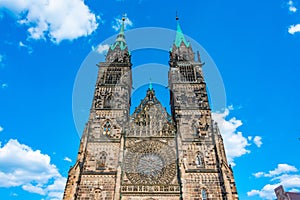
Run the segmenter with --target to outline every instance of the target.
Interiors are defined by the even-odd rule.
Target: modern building
[[[285,192],[283,187],[281,184],[279,187],[275,188],[275,191],[274,189],[277,199],[278,200],[300,200],[300,193],[292,192]]]
[[[170,51],[169,64],[169,82],[171,113],[167,112],[155,95],[155,91],[151,83],[144,98],[130,116],[132,77],[131,70],[132,66],[130,53],[125,39],[124,28],[124,21],[116,40],[110,47],[107,53],[105,62],[101,62],[97,65],[99,68],[90,115],[81,139],[77,160],[74,166],[70,169],[63,199],[68,200],[120,200],[176,200],[180,199],[189,200],[237,200],[238,196],[232,170],[227,161],[222,138],[217,125],[212,119],[206,86],[202,69],[203,64],[198,53],[196,60],[191,44],[185,39],[177,17],[177,29],[175,41]]]

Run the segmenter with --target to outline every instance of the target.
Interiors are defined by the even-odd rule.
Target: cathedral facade
[[[76,163],[69,171],[63,199],[68,200],[181,200],[237,200],[238,196],[232,170],[227,161],[222,138],[217,125],[211,118],[211,112],[202,69],[203,64],[198,53],[197,60],[190,43],[185,40],[177,17],[177,29],[175,41],[172,45],[169,58],[169,82],[171,113],[169,114],[156,97],[155,92],[151,84],[139,106],[130,115],[130,102],[132,83],[131,64],[131,56],[126,43],[124,31],[124,21],[116,40],[110,47],[107,53],[105,62],[100,62],[90,115],[81,139]]]

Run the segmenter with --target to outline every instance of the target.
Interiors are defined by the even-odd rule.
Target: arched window
[[[103,152],[100,152],[97,162],[96,168],[99,170],[103,170],[105,168],[106,164],[107,153],[105,151],[101,151]]]
[[[207,200],[207,194],[205,189],[202,189],[201,194],[202,192],[201,196],[202,194],[202,200]]]
[[[111,125],[110,121],[107,120],[104,124],[103,127],[103,135],[110,135],[111,131]]]

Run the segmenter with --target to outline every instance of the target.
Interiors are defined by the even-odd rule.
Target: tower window
[[[103,135],[110,135],[111,131],[111,125],[109,121],[106,121],[103,127]]]
[[[121,68],[108,68],[106,72],[105,73],[105,84],[117,84],[119,81],[121,77],[122,72],[121,74]]]
[[[196,80],[195,75],[194,69],[193,66],[180,66],[180,80],[183,82],[194,82]]]
[[[201,193],[202,197],[202,200],[207,200],[207,194],[205,189],[202,189],[202,193],[201,191],[202,195]]]

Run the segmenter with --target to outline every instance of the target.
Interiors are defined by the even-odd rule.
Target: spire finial
[[[176,10],[176,21],[178,21],[179,20],[178,13]]]
[[[124,13],[122,17],[122,26],[121,24],[120,34],[124,34],[125,24],[126,17],[126,13]]]
[[[113,50],[119,45],[121,50],[125,50],[127,47],[125,39],[125,35],[124,31],[125,27],[126,14],[123,14],[122,18],[122,22],[119,33],[117,36],[115,43],[112,45],[111,45],[110,49]]]
[[[151,79],[150,77],[149,90],[152,90],[153,88]]]
[[[185,47],[189,47],[189,42],[187,42],[182,31],[180,26],[179,19],[177,12],[176,13],[176,17],[177,25],[176,36],[175,43],[176,47],[179,47],[181,44],[181,42],[185,42],[183,43],[187,46]]]

